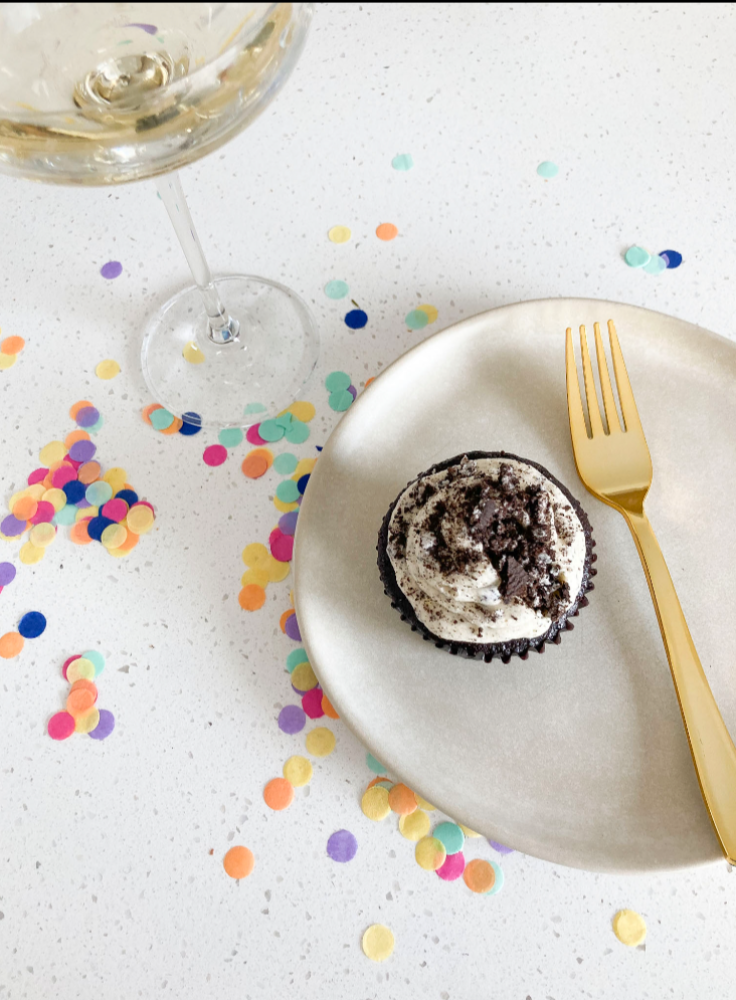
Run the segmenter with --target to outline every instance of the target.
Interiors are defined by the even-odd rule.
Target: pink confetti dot
[[[47,468],[36,468],[28,477],[28,485],[33,485],[44,480],[49,471]]]
[[[65,661],[62,667],[62,673],[65,680],[68,680],[67,676],[67,672],[68,668],[74,660],[81,658],[81,654],[74,654]]]
[[[128,504],[122,499],[115,498],[106,502],[103,506],[101,512],[102,516],[108,518],[117,523],[121,522],[126,516],[128,512]]]
[[[68,464],[62,464],[62,466],[56,470],[54,472],[52,476],[52,484],[54,488],[62,489],[67,483],[77,479],[76,470]]]
[[[227,449],[219,444],[209,446],[204,450],[203,457],[204,462],[209,466],[214,467],[219,466],[224,463],[227,457]]]
[[[39,500],[36,511],[30,520],[33,525],[47,522],[51,522],[55,514],[55,508],[49,501]]]
[[[52,716],[48,723],[48,735],[55,740],[64,740],[70,737],[74,733],[75,727],[75,721],[72,715],[67,712],[59,712]]]
[[[261,446],[268,444],[259,434],[259,424],[256,424],[249,427],[246,432],[246,438],[248,442],[254,445]]]
[[[312,719],[317,719],[325,715],[322,706],[323,691],[320,687],[316,687],[304,694],[302,698],[302,707],[307,716]]]
[[[465,868],[465,860],[463,852],[458,852],[447,856],[445,861],[441,867],[435,873],[442,879],[448,881],[453,881],[461,877]]]
[[[290,562],[293,556],[294,538],[283,533],[279,528],[275,528],[271,533],[269,537],[269,543],[272,556],[279,562]]]

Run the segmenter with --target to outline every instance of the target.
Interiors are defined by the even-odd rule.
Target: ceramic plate
[[[356,401],[330,438],[312,476],[301,511],[296,542],[295,585],[298,619],[311,662],[342,719],[388,770],[454,818],[498,842],[550,861],[600,871],[669,869],[717,861],[722,857],[699,791],[652,605],[634,544],[622,517],[586,493],[574,468],[566,411],[564,345],[565,326],[615,319],[654,465],[654,480],[647,507],[671,571],[702,662],[731,733],[736,735],[736,527],[736,345],[694,325],[640,308],[593,300],[559,299],[517,304],[473,317],[431,337],[393,363]],[[570,488],[589,514],[598,547],[598,573],[590,600],[560,644],[505,665],[464,660],[432,647],[402,622],[384,594],[376,566],[376,540],[384,512],[408,481],[437,461],[471,449],[505,450],[541,463]]]

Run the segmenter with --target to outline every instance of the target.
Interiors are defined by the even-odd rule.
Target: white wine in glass
[[[214,426],[243,426],[277,413],[295,399],[316,363],[319,340],[309,309],[292,290],[264,278],[242,275],[211,276],[175,171],[222,145],[243,129],[267,106],[286,80],[303,48],[314,5],[302,3],[95,3],[0,3],[0,170],[18,176],[55,183],[101,185],[154,177],[196,282],[175,295],[151,318],[144,338],[142,356],[144,375],[154,398],[176,416]]]

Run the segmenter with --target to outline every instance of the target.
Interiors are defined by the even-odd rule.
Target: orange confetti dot
[[[295,612],[292,608],[283,613],[280,619],[280,626],[282,633],[286,634],[285,630],[287,622],[291,616],[295,614]]]
[[[38,507],[38,503],[32,496],[24,496],[19,499],[13,507],[12,512],[13,516],[20,520],[28,520],[33,517]]]
[[[293,787],[289,781],[282,777],[280,778],[275,778],[268,782],[264,789],[263,796],[264,800],[269,807],[277,812],[285,809],[292,803],[294,795],[294,791]]]
[[[376,236],[383,241],[389,241],[394,239],[398,234],[398,229],[393,223],[383,223],[378,226],[376,230]]]
[[[374,380],[375,382],[375,377],[370,377],[365,383],[364,389],[365,388],[367,388]]]
[[[75,719],[84,715],[96,704],[98,694],[96,686],[88,680],[84,679],[80,679],[74,683],[66,701],[66,709]]]
[[[476,858],[468,862],[463,872],[463,878],[465,883],[470,890],[476,893],[485,893],[492,889],[495,883],[496,874],[492,866],[488,861]]]
[[[13,658],[19,654],[23,648],[24,644],[24,638],[17,632],[9,632],[0,637],[0,657],[7,659]]]
[[[72,419],[76,420],[77,415],[80,410],[87,407],[91,407],[95,404],[88,400],[81,400],[73,404],[69,412]]]
[[[7,355],[14,355],[19,353],[25,346],[25,340],[19,336],[9,336],[4,339],[0,345],[0,352]]]
[[[326,694],[323,694],[321,705],[324,714],[329,717],[335,719],[339,718],[338,714],[331,703]]]
[[[75,523],[71,528],[69,534],[70,539],[74,544],[81,545],[85,545],[90,543],[91,539],[88,533],[88,525],[91,518],[86,518]]]
[[[241,589],[237,599],[242,609],[249,611],[255,611],[261,608],[265,602],[266,598],[266,593],[264,587],[254,584],[248,584]]]
[[[90,436],[88,432],[82,429],[78,429],[69,433],[65,438],[64,443],[67,449],[71,449],[72,445],[82,440],[90,440]]]
[[[247,847],[241,846],[233,846],[226,854],[223,860],[223,866],[225,871],[231,878],[239,880],[249,876],[253,870],[254,866],[254,855]]]
[[[392,811],[400,815],[409,815],[417,809],[417,804],[414,792],[402,783],[397,783],[389,792],[389,805]]]
[[[268,470],[270,463],[265,455],[255,450],[249,453],[242,462],[241,469],[245,476],[252,479],[257,479],[264,475]]]
[[[139,539],[139,535],[127,528],[127,536],[125,540],[115,551],[118,553],[126,553],[131,551],[138,543]]]
[[[179,418],[175,417],[172,423],[169,427],[164,429],[158,432],[164,435],[170,435],[178,433],[179,429],[183,426],[183,421]]]
[[[80,482],[85,485],[89,485],[100,478],[101,467],[99,463],[93,460],[83,464],[78,470],[77,475]]]

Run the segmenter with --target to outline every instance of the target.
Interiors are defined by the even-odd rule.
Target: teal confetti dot
[[[351,384],[351,379],[349,375],[341,371],[334,371],[329,374],[325,380],[325,386],[329,392],[335,392],[341,390],[346,390]]]
[[[667,269],[667,262],[660,256],[655,254],[651,256],[649,261],[644,265],[643,269],[647,274],[658,275]]]
[[[218,442],[227,448],[236,447],[242,443],[244,436],[241,428],[236,427],[232,428],[224,428],[219,431],[218,436]]]
[[[271,419],[259,423],[258,432],[261,438],[268,442],[275,442],[284,437],[284,427],[275,420]]]
[[[650,260],[650,255],[648,251],[641,247],[635,245],[630,247],[625,253],[624,257],[626,264],[633,268],[641,268],[648,264]]]
[[[494,870],[495,874],[495,882],[491,889],[486,892],[485,895],[494,895],[501,891],[505,880],[503,871],[498,863],[494,861],[489,861]]]
[[[295,670],[298,665],[305,662],[309,662],[306,652],[303,648],[298,648],[290,652],[287,657],[286,664],[288,672],[291,673]]]
[[[150,420],[153,427],[157,430],[161,431],[170,427],[174,421],[174,415],[169,411],[162,408],[153,411],[150,415]]]
[[[300,496],[297,483],[290,479],[287,479],[278,484],[276,491],[276,496],[284,503],[294,503]]]
[[[246,405],[244,411],[244,415],[249,415],[264,412],[266,411],[266,407],[262,403],[254,402]]]
[[[298,444],[302,443],[308,439],[310,433],[308,425],[300,420],[294,419],[286,431],[286,438],[289,443],[294,444]]]
[[[98,480],[87,487],[85,494],[85,498],[91,505],[99,508],[111,498],[113,494],[112,488],[109,483],[102,480]]]
[[[386,774],[387,770],[382,763],[375,758],[370,752],[366,752],[366,764],[371,771],[378,775],[382,775]]]
[[[99,432],[104,424],[104,420],[101,414],[95,424],[85,429],[91,434],[95,434]]]
[[[402,171],[409,171],[414,165],[412,154],[397,154],[392,160],[392,166],[395,170]]]
[[[447,854],[455,854],[461,851],[463,847],[465,838],[462,830],[457,824],[448,821],[438,824],[432,832],[432,835],[441,841],[445,847]]]
[[[298,462],[297,457],[291,453],[286,452],[275,457],[273,464],[275,471],[281,475],[291,475],[296,469]]]
[[[89,650],[81,654],[83,658],[87,659],[94,664],[95,670],[95,676],[97,676],[103,671],[105,664],[105,658],[99,651],[93,650]]]
[[[426,326],[430,322],[426,312],[418,309],[414,309],[407,314],[405,318],[405,322],[408,327],[413,330],[417,330]]]
[[[353,404],[353,395],[345,389],[336,391],[331,393],[328,400],[330,408],[338,412],[346,411]]]
[[[551,161],[543,161],[538,165],[537,170],[538,175],[546,179],[551,179],[558,175],[559,169],[555,163]]]
[[[57,525],[69,526],[75,523],[78,510],[75,504],[67,504],[57,512],[56,512],[53,518],[53,522]]]
[[[349,293],[349,286],[345,281],[337,279],[333,279],[324,286],[324,293],[331,299],[337,300],[344,298]]]
[[[285,430],[288,429],[293,420],[293,415],[288,411],[275,418],[275,422]]]

